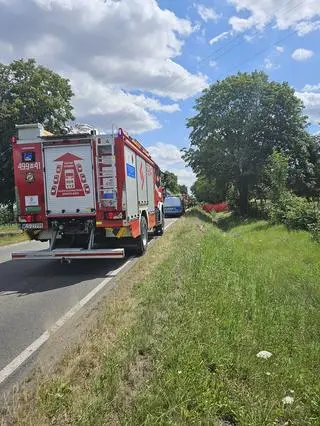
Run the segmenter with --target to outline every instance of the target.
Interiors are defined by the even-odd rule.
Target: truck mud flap
[[[59,249],[51,250],[20,252],[12,253],[12,260],[31,260],[42,259],[46,260],[61,259],[69,260],[74,259],[100,259],[104,258],[111,259],[121,259],[125,257],[125,251],[122,247],[118,249],[94,249],[90,250],[82,249],[69,249],[57,250]]]

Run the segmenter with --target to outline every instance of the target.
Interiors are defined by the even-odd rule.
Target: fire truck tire
[[[136,252],[138,256],[141,256],[146,252],[148,243],[148,227],[147,222],[144,216],[141,217],[140,226],[140,230],[141,234],[140,235],[137,239],[137,243]]]

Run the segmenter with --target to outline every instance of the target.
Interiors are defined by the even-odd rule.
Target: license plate
[[[23,223],[22,225],[22,229],[43,229],[43,223]]]

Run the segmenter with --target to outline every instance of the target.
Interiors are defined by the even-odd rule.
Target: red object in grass
[[[229,207],[227,202],[225,201],[223,202],[213,204],[211,203],[207,203],[203,204],[202,209],[205,211],[211,213],[209,212],[215,211],[216,213],[227,212],[229,211]]]

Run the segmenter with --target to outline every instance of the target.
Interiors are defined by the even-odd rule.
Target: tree
[[[294,156],[291,156],[289,163],[289,174],[288,183],[289,187],[296,195],[308,198],[319,198],[320,194],[320,138],[316,136],[307,135],[303,150],[298,151]]]
[[[214,203],[225,200],[226,193],[225,188],[218,188],[215,180],[210,180],[203,176],[199,176],[194,184],[192,185],[191,190],[192,193],[198,202],[205,202]]]
[[[171,193],[175,194],[179,193],[178,177],[173,173],[168,171],[167,171],[161,173],[161,178],[162,184],[166,190],[170,192]]]
[[[275,150],[270,156],[264,170],[266,194],[268,198],[271,202],[275,203],[280,200],[282,195],[288,191],[288,185],[289,169],[288,158],[282,153]]]
[[[35,123],[39,122],[44,124],[47,130],[54,132],[59,132],[64,126],[67,121],[73,119],[72,112],[73,108],[70,103],[70,100],[73,95],[70,85],[69,80],[62,78],[61,76],[45,67],[38,65],[32,58],[28,60],[17,60],[8,65],[0,64],[0,155],[1,163],[0,186],[0,204],[7,204],[12,206],[14,202],[14,191],[12,157],[10,142],[10,138],[15,132],[15,124]]]
[[[245,216],[248,212],[249,193],[261,179],[261,174],[267,159],[274,149],[282,150],[286,156],[303,150],[306,138],[306,117],[302,115],[303,105],[287,83],[270,82],[267,75],[262,72],[254,72],[250,74],[242,73],[229,77],[210,86],[196,102],[197,114],[188,120],[188,127],[192,129],[190,137],[191,141],[191,148],[184,151],[183,157],[192,168],[194,172],[212,181],[216,181],[219,187],[233,186],[239,197],[238,202],[240,213]]]
[[[184,195],[188,195],[188,189],[186,185],[178,185],[180,194]]]

